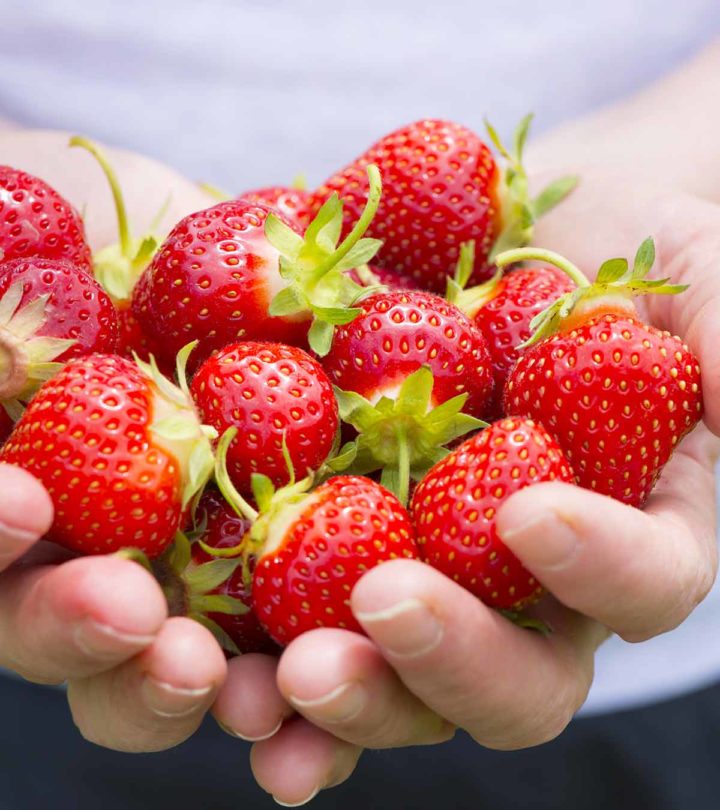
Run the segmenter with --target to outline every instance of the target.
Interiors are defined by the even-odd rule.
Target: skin
[[[677,627],[708,592],[716,574],[714,464],[720,452],[720,278],[715,270],[720,248],[720,166],[714,144],[720,113],[705,106],[710,82],[720,84],[720,46],[715,45],[673,76],[619,106],[570,125],[541,141],[531,152],[530,167],[547,167],[549,175],[578,170],[584,178],[576,193],[538,227],[536,242],[568,255],[590,274],[609,256],[630,256],[650,232],[659,248],[656,272],[693,285],[683,296],[645,301],[645,316],[684,337],[702,360],[706,421],[679,447],[643,512],[588,491],[557,483],[542,484],[513,495],[498,513],[502,539],[554,595],[535,609],[556,631],[547,638],[516,628],[437,572],[415,561],[394,561],[367,573],[352,593],[352,608],[369,637],[338,630],[315,630],[294,641],[279,661],[253,654],[226,663],[208,632],[186,619],[168,619],[158,586],[138,565],[114,559],[61,560],[57,552],[38,541],[51,521],[51,503],[39,484],[21,471],[0,467],[0,655],[0,664],[42,683],[68,681],[70,706],[79,729],[90,740],[118,750],[149,751],[170,747],[191,736],[209,707],[228,733],[254,742],[250,758],[259,785],[285,805],[298,805],[349,777],[363,749],[441,743],[462,726],[482,745],[508,750],[540,744],[558,735],[585,700],[592,680],[594,653],[611,632],[635,643]],[[42,175],[78,205],[88,202],[90,237],[97,247],[115,236],[110,197],[89,156],[65,152],[61,133],[0,133],[3,160]],[[164,224],[210,203],[200,191],[164,166],[120,151],[112,155],[126,190],[135,229],[146,227],[172,188],[172,203]]]

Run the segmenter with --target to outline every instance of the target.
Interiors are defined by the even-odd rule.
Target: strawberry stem
[[[124,199],[115,173],[103,151],[98,148],[93,142],[83,136],[73,136],[68,144],[72,147],[77,146],[85,149],[95,157],[106,177],[110,187],[114,202],[117,216],[119,239],[122,254],[127,260],[132,260],[133,249]]]
[[[398,498],[403,505],[407,505],[409,494],[410,468],[410,452],[407,433],[404,424],[398,424],[396,430],[396,435],[398,446],[398,489],[397,493]]]
[[[556,267],[566,273],[576,284],[580,288],[592,286],[587,278],[577,266],[561,255],[553,251],[545,249],[532,247],[525,247],[508,250],[501,253],[495,258],[496,265],[501,268],[524,261],[537,261],[546,263]]]
[[[239,517],[255,522],[260,515],[240,494],[232,483],[227,470],[227,454],[229,446],[238,433],[237,427],[231,427],[224,433],[219,442],[216,450],[215,469],[215,476],[216,482],[222,494]]]

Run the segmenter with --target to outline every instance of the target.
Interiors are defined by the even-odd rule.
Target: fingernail
[[[164,682],[159,681],[151,676],[146,676],[141,687],[146,705],[158,716],[170,718],[177,718],[192,714],[200,708],[205,706],[207,697],[213,690],[214,686],[209,686],[195,689],[189,688],[180,688]]]
[[[579,547],[578,537],[572,526],[555,511],[547,510],[524,519],[523,515],[506,514],[501,510],[498,516],[498,531],[503,542],[525,565],[536,573],[542,570],[548,571],[561,569],[571,562]]]
[[[376,612],[356,612],[356,617],[377,644],[390,654],[398,658],[415,658],[430,652],[439,645],[443,635],[443,625],[422,601],[412,598],[400,602],[395,605]]]
[[[92,620],[85,620],[76,626],[74,633],[74,638],[78,647],[87,655],[96,658],[115,658],[121,653],[126,652],[139,651],[149,646],[154,640],[155,636],[147,634],[132,634],[119,631],[109,625]]]
[[[308,700],[291,695],[288,699],[290,703],[301,712],[325,723],[334,724],[348,722],[356,718],[368,704],[368,693],[364,686],[356,682],[351,682],[339,686],[319,698]]]
[[[290,803],[284,802],[279,799],[273,795],[273,800],[279,805],[283,807],[299,807],[304,805],[310,802],[317,796],[320,791],[318,786],[308,797],[298,802]]]
[[[255,736],[249,736],[238,731],[217,720],[218,724],[223,731],[233,737],[238,738],[244,741],[253,743],[262,741],[273,737],[280,729],[283,723],[283,719],[280,719],[276,726],[270,732]]]

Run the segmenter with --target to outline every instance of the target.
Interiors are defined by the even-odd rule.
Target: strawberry
[[[119,239],[118,243],[106,246],[93,256],[93,267],[95,276],[110,296],[119,311],[120,335],[120,353],[129,357],[135,352],[145,357],[149,354],[147,343],[131,310],[133,289],[157,250],[158,241],[152,231],[139,238],[134,238],[130,231],[124,198],[115,172],[103,151],[85,137],[75,136],[70,139],[70,146],[84,148],[96,159],[107,180],[113,198],[117,218]]]
[[[7,166],[0,166],[0,253],[5,260],[37,256],[50,259],[64,259],[87,271],[91,271],[91,253],[85,237],[84,225],[80,216],[73,206],[54,189],[42,180],[26,172]]]
[[[472,278],[473,284],[491,277],[493,256],[502,249],[526,243],[531,239],[533,221],[559,202],[575,186],[575,178],[562,178],[533,200],[529,198],[522,154],[531,118],[527,116],[518,127],[512,154],[503,147],[494,130],[488,126],[490,137],[507,161],[507,169],[501,169],[488,146],[472,131],[456,123],[440,120],[424,120],[413,123],[384,137],[357,159],[325,182],[315,193],[316,207],[333,191],[343,199],[348,220],[356,217],[366,193],[365,166],[376,163],[381,172],[385,191],[377,216],[368,232],[384,241],[375,261],[377,265],[411,277],[417,286],[436,292],[442,292],[457,260],[460,243],[473,239],[478,247]]]
[[[133,300],[133,314],[162,360],[170,358],[186,344],[190,335],[200,340],[193,362],[197,365],[213,353],[241,339],[260,339],[302,345],[309,341],[314,350],[326,350],[332,337],[333,325],[351,320],[358,311],[349,307],[363,290],[345,275],[345,271],[370,259],[379,245],[376,241],[360,239],[376,209],[380,195],[379,174],[371,167],[371,187],[366,210],[349,236],[338,246],[342,222],[342,206],[336,196],[327,201],[302,237],[297,230],[266,207],[243,200],[223,202],[186,217],[174,228],[145,272]]]
[[[312,194],[301,187],[272,186],[243,192],[237,198],[262,205],[277,212],[286,220],[303,230],[307,227],[312,219]]]
[[[539,424],[522,418],[512,417],[496,422],[463,443],[431,469],[415,490],[411,506],[421,556],[428,563],[476,595],[487,605],[506,610],[517,610],[537,598],[542,591],[541,586],[502,542],[497,531],[495,517],[498,508],[512,493],[535,483],[555,480],[573,483],[573,474],[559,446]]]
[[[0,408],[0,449],[11,433],[13,428],[13,421],[9,414],[5,410],[4,408]]]
[[[199,493],[212,472],[211,430],[203,429],[188,395],[163,378],[153,365],[137,364],[118,356],[97,354],[72,360],[37,392],[0,453],[0,462],[21,466],[44,483],[55,505],[55,518],[48,538],[65,547],[84,554],[108,553],[131,546],[153,557],[164,551],[183,522],[187,507]]]
[[[530,324],[533,318],[559,297],[575,288],[572,280],[558,268],[550,266],[537,266],[512,270],[506,273],[500,270],[488,282],[469,289],[464,289],[473,267],[474,243],[462,244],[455,278],[449,281],[447,298],[471,318],[484,334],[491,357],[495,387],[492,401],[487,408],[487,415],[493,417],[503,416],[502,394],[508,374],[521,353],[518,347],[532,335]]]
[[[323,359],[323,364],[336,389],[342,419],[353,425],[360,434],[353,446],[345,448],[331,466],[338,472],[346,462],[354,472],[364,473],[383,468],[383,482],[404,502],[407,497],[410,477],[419,478],[436,461],[443,445],[481,424],[476,417],[482,415],[492,391],[492,379],[489,354],[483,334],[454,306],[436,295],[417,291],[396,291],[372,295],[360,301],[361,314],[351,323],[337,328],[330,353]]]
[[[291,468],[304,474],[319,469],[332,450],[338,426],[337,406],[330,381],[318,362],[301,349],[272,343],[245,342],[233,344],[205,361],[193,379],[191,390],[202,419],[222,435],[231,426],[240,429],[228,452],[229,474],[235,486],[243,492],[251,492],[251,474],[260,472],[269,477],[276,486],[288,482],[288,456]]]
[[[581,485],[635,506],[642,506],[677,444],[696,425],[703,413],[699,362],[681,339],[643,322],[630,297],[643,294],[677,294],[686,287],[646,278],[655,258],[652,240],[646,240],[638,251],[632,271],[624,259],[612,259],[601,266],[595,283],[591,285],[577,268],[558,254],[532,249],[510,251],[497,259],[499,264],[525,260],[549,261],[567,272],[578,285],[533,320],[535,332],[508,379],[505,391],[506,411],[541,419],[559,442],[576,473]]]
[[[414,283],[412,278],[393,270],[380,267],[373,265],[366,265],[348,271],[352,279],[364,287],[369,288],[383,286],[393,290],[399,289],[410,290],[417,290],[417,285]]]
[[[210,596],[230,597],[248,608],[246,612],[219,612],[210,610],[205,613],[208,620],[219,626],[240,653],[274,653],[278,649],[262,627],[252,607],[251,579],[247,581],[244,568],[237,567],[220,583],[206,593]],[[213,549],[226,549],[236,547],[251,527],[250,521],[237,515],[217,491],[209,490],[203,495],[196,514],[203,519],[204,529],[201,539],[204,545]],[[193,542],[191,554],[196,568],[216,559],[198,542]],[[251,576],[255,563],[255,557],[250,557],[247,571]],[[214,607],[211,600],[208,607]]]
[[[369,478],[345,475],[333,477],[308,494],[312,478],[296,482],[293,477],[288,486],[277,491],[264,475],[253,476],[253,493],[260,512],[247,503],[232,486],[225,468],[226,449],[237,431],[231,428],[222,438],[218,446],[216,461],[216,480],[224,496],[236,511],[253,521],[252,529],[234,553],[253,554],[257,560],[253,576],[252,599],[254,609],[261,623],[276,642],[284,646],[301,634],[317,627],[336,627],[362,632],[350,609],[349,600],[353,586],[366,571],[390,559],[417,557],[414,529],[407,511],[389,491]],[[232,549],[215,552],[222,556],[233,554]]]
[[[15,419],[20,415],[21,407],[44,380],[60,369],[60,364],[72,358],[98,352],[112,353],[116,350],[118,341],[118,317],[112,302],[92,276],[85,271],[63,260],[35,258],[13,260],[0,265],[0,400]]]

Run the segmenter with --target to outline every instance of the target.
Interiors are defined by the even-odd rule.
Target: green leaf
[[[522,163],[523,154],[529,131],[534,115],[531,112],[522,118],[515,131],[513,139],[514,147],[514,162],[518,164]]]
[[[315,242],[318,248],[326,254],[330,254],[335,250],[341,234],[343,224],[342,205],[340,202],[337,213],[318,231]]]
[[[312,311],[316,318],[327,324],[334,325],[344,325],[350,323],[361,314],[362,308],[338,307],[325,307],[312,305]]]
[[[133,259],[132,258],[132,263],[135,268],[143,268],[148,264],[158,248],[158,241],[154,236],[150,235],[143,238]]]
[[[303,238],[273,213],[270,213],[265,220],[264,232],[266,237],[270,244],[278,250],[280,254],[292,260],[296,259],[300,252],[304,243]]]
[[[278,292],[272,300],[268,310],[269,314],[274,317],[292,315],[308,310],[307,302],[303,298],[301,292],[294,286],[287,286]]]
[[[398,394],[395,409],[397,413],[422,417],[429,411],[434,382],[432,372],[429,367],[424,366],[408,376],[403,383]]]
[[[308,342],[310,347],[319,357],[323,357],[329,353],[332,344],[334,329],[332,325],[324,321],[314,320],[308,332]]]
[[[355,268],[359,266],[365,265],[373,259],[383,244],[382,240],[366,237],[359,240],[336,266],[335,269],[342,272]]]
[[[647,237],[642,243],[638,249],[634,261],[632,279],[644,279],[654,264],[655,258],[655,246],[652,237]]]
[[[254,497],[260,512],[266,511],[269,507],[275,492],[275,488],[270,478],[263,474],[257,473],[253,473],[251,477],[251,486]]]
[[[510,161],[512,161],[512,157],[507,150],[501,140],[497,131],[487,118],[484,122],[486,130],[493,144],[501,155]]]
[[[578,185],[579,177],[575,175],[558,178],[540,192],[535,198],[532,203],[532,208],[535,219],[539,219],[555,207],[567,197],[575,188]]]
[[[198,435],[198,425],[188,418],[188,414],[178,414],[166,417],[152,424],[152,431],[157,435],[172,441],[178,441],[189,440]]]
[[[242,563],[242,558],[239,556],[233,559],[216,559],[198,566],[193,566],[187,569],[184,575],[187,586],[194,594],[204,594],[215,589],[228,580]]]
[[[229,653],[236,656],[241,654],[239,649],[235,643],[228,635],[218,624],[201,613],[192,613],[189,617],[208,629],[213,635],[221,647]]]
[[[318,235],[323,228],[330,223],[333,219],[338,217],[342,218],[342,205],[337,194],[334,192],[324,203],[308,227],[305,233],[305,242],[313,246],[317,244]]]
[[[172,568],[178,575],[185,571],[189,564],[191,559],[191,544],[185,532],[177,531],[170,553],[170,564]]]
[[[358,444],[353,441],[345,444],[335,456],[329,459],[326,463],[333,471],[338,472],[344,471],[353,464],[358,454]]]
[[[456,266],[453,281],[457,288],[464,289],[469,281],[474,269],[476,249],[475,244],[475,240],[469,240],[460,244],[459,257]],[[451,300],[448,295],[448,300]]]
[[[394,466],[387,466],[382,470],[381,477],[381,484],[398,498],[400,498],[401,483],[401,476],[398,467]]]
[[[596,279],[596,283],[601,284],[611,284],[621,279],[628,269],[628,263],[626,259],[622,258],[614,258],[604,261],[599,270]]]
[[[207,594],[209,595],[196,596],[192,597],[190,603],[190,607],[193,612],[209,613],[213,613],[238,616],[247,614],[250,608],[240,600],[236,598],[221,594]]]

